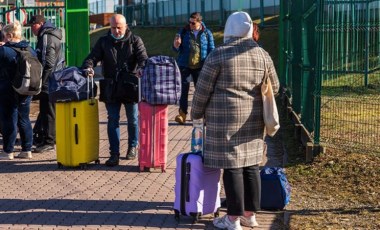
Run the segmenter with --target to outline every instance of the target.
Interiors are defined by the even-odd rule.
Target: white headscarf
[[[252,34],[253,30],[252,21],[248,13],[241,11],[233,13],[229,16],[226,22],[224,32],[224,42],[226,42],[230,39],[234,37],[241,37],[239,38],[251,37],[252,39]]]

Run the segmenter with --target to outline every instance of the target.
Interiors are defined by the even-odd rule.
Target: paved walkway
[[[174,185],[175,157],[180,153],[189,151],[190,145],[191,121],[184,126],[177,125],[174,119],[178,108],[170,105],[169,112],[169,139],[167,170],[164,174],[159,171],[147,172],[139,172],[137,159],[132,161],[124,160],[127,146],[127,126],[125,116],[122,112],[121,134],[122,142],[121,148],[122,158],[119,166],[113,167],[106,167],[104,163],[108,156],[108,143],[106,131],[106,113],[103,103],[99,103],[100,133],[100,165],[90,164],[86,170],[71,168],[58,169],[55,152],[39,154],[34,154],[32,160],[17,159],[10,161],[0,161],[0,229],[94,229],[213,229],[211,215],[206,215],[196,224],[191,224],[191,218],[182,217],[178,224],[175,220],[172,208],[174,199]],[[259,229],[283,229],[283,212],[260,212],[258,215]],[[282,166],[282,149],[280,141],[268,139],[268,159],[264,164],[275,166]],[[33,113],[31,117],[34,123],[37,114]],[[221,215],[225,215],[225,209],[222,209]]]

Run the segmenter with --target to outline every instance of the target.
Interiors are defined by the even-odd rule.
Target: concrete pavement
[[[55,152],[33,154],[32,160],[18,159],[10,161],[0,161],[0,229],[41,229],[45,230],[52,229],[183,229],[214,229],[212,222],[212,215],[206,215],[196,224],[192,224],[192,218],[181,216],[180,223],[176,222],[172,208],[174,199],[174,188],[175,180],[174,175],[176,164],[175,159],[178,154],[190,151],[191,121],[188,119],[186,126],[179,125],[173,120],[178,111],[176,106],[169,106],[169,140],[167,169],[164,174],[159,170],[154,170],[150,172],[139,172],[137,159],[130,161],[125,160],[125,155],[127,148],[127,125],[124,111],[122,112],[121,125],[121,148],[122,158],[119,166],[113,167],[106,167],[104,163],[109,154],[106,127],[107,120],[105,108],[103,103],[99,103],[100,135],[100,165],[91,163],[85,171],[78,168],[58,168]],[[283,212],[261,212],[256,216],[260,225],[257,229],[284,229],[283,222]],[[281,166],[283,161],[281,139],[268,139],[268,156],[263,164],[274,166]],[[37,113],[33,113],[30,118],[35,121]],[[226,209],[222,208],[221,216],[225,214]],[[19,150],[21,146],[15,146]]]

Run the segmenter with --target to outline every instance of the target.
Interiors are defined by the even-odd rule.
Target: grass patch
[[[380,155],[380,118],[379,114],[380,106],[380,83],[379,72],[369,74],[369,83],[368,87],[363,86],[363,75],[351,74],[332,76],[329,80],[324,80],[321,97],[322,101],[321,108],[321,128],[320,141],[331,147],[344,149],[351,152],[360,151],[367,153],[376,154]]]
[[[293,230],[306,229],[380,229],[380,157],[368,154],[362,154],[357,152],[349,153],[346,151],[328,148],[326,153],[315,156],[313,163],[305,163],[305,150],[294,137],[294,125],[290,120],[286,119],[286,113],[282,112],[281,121],[281,126],[283,130],[283,141],[288,154],[288,163],[286,167],[287,176],[292,188],[291,201],[285,209],[290,213],[289,228]],[[284,111],[280,105],[280,111]]]

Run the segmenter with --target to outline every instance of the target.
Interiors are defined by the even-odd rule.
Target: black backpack
[[[43,68],[37,57],[33,55],[30,47],[22,48],[8,46],[17,52],[16,63],[16,72],[12,79],[11,78],[12,85],[16,92],[22,95],[36,95],[40,93],[42,84],[42,76]]]

